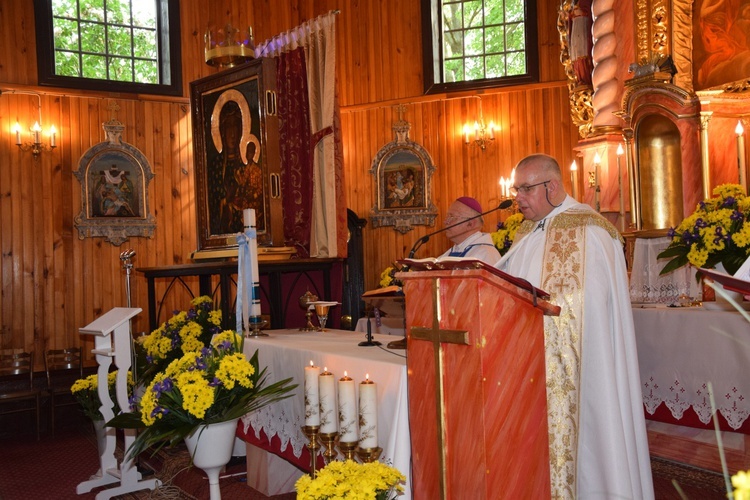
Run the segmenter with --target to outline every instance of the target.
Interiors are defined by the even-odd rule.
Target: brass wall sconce
[[[13,131],[15,134],[15,143],[22,152],[31,151],[35,159],[44,151],[51,152],[56,146],[56,137],[57,133],[54,125],[50,127],[49,134],[50,139],[48,145],[43,143],[41,139],[42,131],[41,126],[37,120],[30,128],[30,130],[32,141],[24,143],[21,136],[21,127],[17,121],[13,127]]]
[[[495,131],[495,124],[491,121],[486,127],[483,119],[481,117],[479,121],[475,121],[473,127],[470,127],[469,124],[465,124],[463,128],[464,141],[466,144],[470,144],[472,137],[476,144],[480,147],[481,150],[485,150],[487,146],[490,142],[495,140],[494,129]]]

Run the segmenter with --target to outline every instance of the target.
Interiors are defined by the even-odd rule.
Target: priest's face
[[[517,168],[515,174],[513,190],[517,190],[516,201],[519,209],[527,220],[537,221],[541,220],[549,214],[554,207],[549,201],[548,190],[552,181],[547,171],[534,165],[528,165],[522,168]]]

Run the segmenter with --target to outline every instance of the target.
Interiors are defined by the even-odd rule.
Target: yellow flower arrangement
[[[266,369],[259,370],[257,350],[249,360],[243,353],[244,337],[231,330],[216,332],[220,317],[210,311],[211,299],[199,298],[193,301],[194,308],[184,313],[179,313],[152,334],[142,345],[147,353],[148,370],[139,370],[147,375],[141,377],[138,382],[144,389],[139,399],[132,402],[131,411],[117,416],[106,424],[113,427],[142,429],[128,450],[129,457],[134,458],[150,447],[157,451],[164,446],[178,443],[200,426],[234,420],[273,402],[290,397],[295,386],[290,378],[266,386]],[[161,349],[168,338],[172,349]]]
[[[403,492],[402,484],[405,480],[405,476],[396,469],[380,462],[373,462],[361,464],[350,460],[332,462],[318,472],[316,479],[311,479],[307,474],[299,478],[295,485],[298,500],[340,499],[345,500],[390,500]]]
[[[396,268],[393,266],[389,266],[382,271],[380,275],[379,286],[383,288],[390,286],[402,286],[401,282],[395,278]]]
[[[696,267],[712,268],[721,263],[729,274],[734,274],[750,255],[750,197],[746,196],[743,188],[736,184],[722,184],[713,189],[713,193],[716,197],[699,202],[695,212],[685,219],[675,228],[670,229],[668,235],[672,240],[668,248],[659,254],[658,258],[671,258],[660,274],[666,274],[689,263]]]
[[[98,394],[98,374],[93,374],[81,379],[76,380],[71,387],[71,392],[74,397],[81,406],[84,414],[92,420],[97,421],[104,420],[100,410],[102,404]],[[113,411],[116,415],[120,411],[115,392],[115,383],[117,374],[117,370],[108,373],[108,389],[112,400],[114,404]],[[128,390],[128,395],[132,394],[133,382],[132,372],[129,371],[127,380]]]
[[[178,311],[168,320],[147,336],[139,337],[137,347],[140,351],[143,367],[141,381],[149,382],[157,371],[162,370],[174,360],[179,358],[185,354],[199,350],[208,345],[213,335],[219,332],[222,319],[221,310],[213,310],[213,300],[207,296],[201,296],[191,300],[191,307],[186,311]]]
[[[734,489],[733,496],[734,500],[750,500],[750,474],[745,471],[740,471],[731,477],[731,482]]]
[[[510,216],[503,222],[499,222],[496,231],[491,234],[493,243],[500,253],[503,256],[510,248],[515,238],[517,231],[524,219],[523,214],[519,212]]]

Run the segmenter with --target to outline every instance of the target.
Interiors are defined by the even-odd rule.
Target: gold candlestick
[[[337,458],[338,454],[335,448],[335,443],[338,437],[338,432],[334,432],[332,433],[321,433],[320,435],[323,445],[326,449],[324,455],[325,463],[327,464],[331,462]]]
[[[309,474],[312,479],[316,478],[317,451],[320,447],[318,442],[319,426],[304,426],[303,431],[308,438],[309,441],[307,447],[310,453],[310,470]]]
[[[349,442],[339,441],[338,445],[339,449],[344,456],[346,460],[354,460],[355,454],[357,448],[358,442],[356,441]]]
[[[377,461],[380,457],[382,453],[382,448],[378,447],[373,448],[357,448],[357,455],[362,463],[366,463],[373,462]]]
[[[318,297],[309,291],[309,290],[299,298],[299,306],[306,310],[305,316],[306,318],[306,326],[298,330],[302,331],[315,331],[316,327],[313,325],[311,320],[313,312],[312,312],[310,303],[318,301]]]

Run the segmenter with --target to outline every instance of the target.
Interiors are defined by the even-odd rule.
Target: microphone
[[[442,228],[426,235],[417,240],[410,251],[408,258],[412,258],[418,249],[433,236],[440,233],[471,220],[476,219],[493,212],[510,208],[514,201],[508,198],[500,203],[497,207],[487,211]]]

